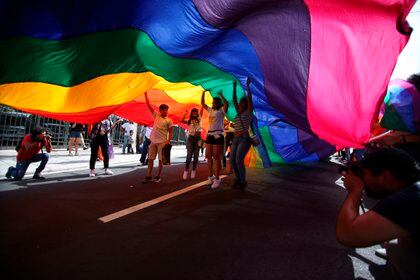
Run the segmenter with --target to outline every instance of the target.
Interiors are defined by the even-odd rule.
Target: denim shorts
[[[81,132],[73,131],[75,132],[71,132],[69,137],[72,138],[82,138],[82,134]]]

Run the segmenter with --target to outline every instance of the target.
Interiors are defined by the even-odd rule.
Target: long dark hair
[[[415,86],[418,91],[420,91],[420,73],[416,73],[418,74],[414,74],[410,76],[407,80],[409,82]]]
[[[243,103],[241,102],[245,103],[246,107],[247,110],[248,108],[248,99],[246,97],[242,97],[240,100],[240,103]]]
[[[216,109],[217,110],[218,110],[223,107],[223,103],[221,98],[219,97],[214,97],[213,100],[217,102],[219,105]]]
[[[199,118],[199,113],[197,108],[193,108],[190,113],[189,120],[188,119],[188,124],[190,124],[192,120],[198,120]],[[193,116],[193,112],[197,112],[197,116]]]

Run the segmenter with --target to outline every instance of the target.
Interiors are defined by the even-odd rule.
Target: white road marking
[[[341,176],[340,178],[335,181],[335,184],[339,186],[344,189],[346,189],[346,187],[344,185],[343,178],[345,177]]]
[[[127,168],[131,168],[131,169],[125,172],[119,173],[117,173],[113,175],[106,175],[101,171],[97,170],[97,176],[93,177],[89,177],[87,172],[86,177],[76,178],[68,178],[62,179],[62,177],[60,177],[54,180],[40,181],[36,181],[32,183],[30,182],[25,185],[30,186],[44,185],[60,183],[64,182],[83,181],[99,179],[104,178],[109,178],[113,176],[116,176],[130,172],[134,170],[142,169],[146,169],[148,167],[146,166],[130,166],[125,164],[127,163],[120,163],[122,164],[116,164],[111,166],[113,167],[122,166],[126,166]],[[74,169],[70,171],[72,172],[64,171],[56,171],[48,173],[42,173],[42,175],[56,174],[60,173],[65,174],[69,174],[73,173],[76,175],[81,175],[75,172],[78,172],[76,171],[88,170],[90,169],[82,168],[84,169]],[[175,164],[171,164],[171,166],[181,165],[186,163],[173,163]],[[32,175],[26,177],[31,178]]]
[[[208,185],[207,180],[202,182],[201,182],[182,189],[165,195],[151,200],[122,210],[106,216],[102,217],[98,219],[104,223],[106,223],[125,216],[146,208],[157,204],[183,194],[187,192],[191,191],[203,186]],[[227,175],[223,175],[219,177],[222,178],[220,179],[227,177]]]
[[[73,169],[65,169],[54,171],[43,171],[42,174],[43,175],[57,174],[64,173],[68,173],[73,172],[86,170],[87,173],[85,174],[88,174],[89,168],[87,163],[86,167],[77,167]],[[110,168],[114,167],[127,165],[127,167],[137,167],[138,169],[143,168],[147,168],[147,166],[139,166],[137,165],[138,161],[128,161],[130,162],[125,162],[112,164],[112,166]],[[32,177],[34,173],[33,172],[29,172],[25,174],[24,179],[32,178]],[[5,176],[1,176],[0,179],[6,179],[6,177]],[[130,164],[135,164],[132,166],[130,166]]]

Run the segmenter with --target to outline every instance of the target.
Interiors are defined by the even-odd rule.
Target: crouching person
[[[409,155],[403,151],[395,148],[387,148],[374,151],[368,155],[359,163],[350,167],[344,178],[344,184],[348,191],[347,197],[339,213],[336,229],[337,238],[339,242],[346,246],[353,247],[366,247],[378,244],[385,243],[387,262],[396,279],[420,279],[420,225],[419,221],[420,213],[420,171],[418,163]],[[369,197],[381,200],[369,211],[360,215],[359,210],[363,191]]]
[[[9,167],[9,168],[6,174],[6,178],[12,178],[15,180],[21,180],[24,176],[26,172],[29,165],[34,162],[41,162],[34,175],[33,174],[33,179],[37,179],[40,180],[45,179],[41,174],[45,167],[49,159],[49,154],[52,148],[51,142],[51,138],[46,132],[44,128],[36,128],[29,134],[25,135],[18,151],[16,167]],[[43,151],[44,147],[46,152]]]

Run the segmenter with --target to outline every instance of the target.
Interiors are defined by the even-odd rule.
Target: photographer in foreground
[[[52,148],[51,141],[51,137],[46,134],[46,130],[43,128],[36,128],[29,134],[25,135],[18,151],[17,158],[16,156],[17,162],[16,167],[9,167],[5,177],[9,178],[13,177],[14,180],[21,180],[24,176],[28,167],[31,163],[41,161],[41,162],[34,175],[33,174],[33,179],[37,179],[40,180],[45,179],[41,174],[47,163],[49,159],[49,154]],[[42,150],[45,148],[46,153]]]
[[[420,197],[419,166],[411,156],[401,150],[394,148],[385,148],[374,151],[357,164],[350,167],[344,177],[344,184],[348,191],[348,195],[339,213],[336,229],[337,240],[345,246],[354,247],[365,247],[386,242],[388,264],[397,279],[419,279],[420,251]],[[380,199],[379,203],[370,211],[360,215],[359,211],[363,189],[368,197]],[[387,242],[398,238],[397,242]]]

